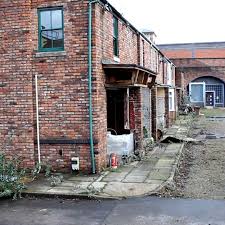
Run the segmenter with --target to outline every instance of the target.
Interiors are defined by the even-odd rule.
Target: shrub
[[[20,166],[21,162],[18,157],[17,159],[16,157],[10,160],[6,159],[5,155],[0,153],[0,198],[4,197],[8,197],[12,196],[14,200],[18,198],[16,197],[21,197],[21,193],[25,186],[22,180],[25,174],[25,169],[20,169]]]

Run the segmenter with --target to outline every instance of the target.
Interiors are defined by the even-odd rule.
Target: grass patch
[[[219,116],[225,116],[225,108],[220,108],[206,109],[204,108],[203,110],[202,108],[200,112],[206,116],[204,117]]]

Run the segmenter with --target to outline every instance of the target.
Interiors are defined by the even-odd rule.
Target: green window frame
[[[56,7],[52,8],[46,8],[38,9],[38,50],[42,52],[61,51],[65,50],[64,49],[64,16],[63,7]]]
[[[113,48],[114,56],[119,57],[119,37],[118,22],[118,18],[114,16],[113,17]]]

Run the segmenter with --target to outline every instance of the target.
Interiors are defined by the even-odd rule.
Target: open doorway
[[[107,90],[107,127],[108,131],[107,136],[107,155],[109,159],[112,153],[116,154],[120,163],[122,162],[122,164],[128,162],[131,157],[134,153],[134,133],[130,129],[129,114],[130,116],[129,97],[129,88],[120,88],[116,89],[111,89]]]
[[[129,89],[115,89],[113,90],[107,90],[107,125],[109,130],[114,130],[116,134],[120,135],[129,133]]]

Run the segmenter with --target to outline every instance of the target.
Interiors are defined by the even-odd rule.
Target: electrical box
[[[71,160],[71,166],[73,171],[78,171],[79,169],[79,157],[72,157]]]

